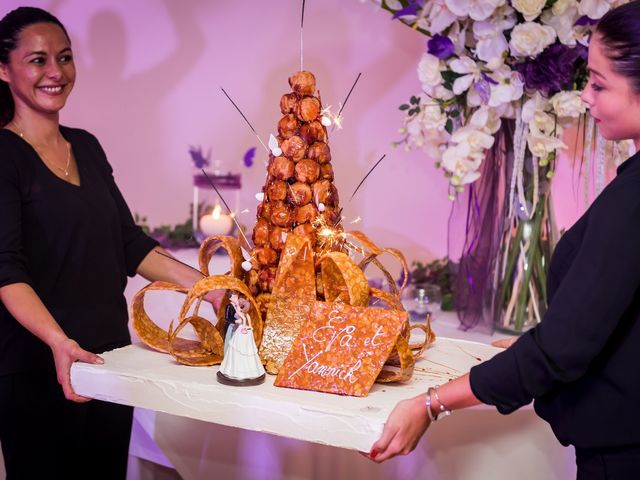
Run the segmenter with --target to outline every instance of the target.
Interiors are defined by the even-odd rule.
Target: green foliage
[[[159,242],[164,248],[196,248],[200,245],[195,238],[192,225],[192,220],[191,215],[182,223],[173,226],[168,224],[159,226],[152,229],[147,225],[147,218],[136,213],[134,213],[134,220],[142,229],[145,233]]]

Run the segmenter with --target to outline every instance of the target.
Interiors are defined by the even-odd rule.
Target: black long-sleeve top
[[[509,413],[535,399],[534,406],[539,416],[548,421],[560,443],[583,448],[601,448],[640,444],[640,286],[640,152],[622,164],[618,169],[616,178],[609,184],[575,225],[562,236],[552,256],[548,280],[549,308],[540,324],[526,333],[510,348],[471,370],[470,381],[473,392],[482,402],[496,406],[501,413]]]
[[[96,352],[125,345],[130,342],[126,301],[123,294],[127,275],[133,275],[142,260],[156,244],[136,226],[129,210],[113,179],[112,170],[98,141],[86,131],[61,127],[61,133],[71,144],[80,175],[80,186],[73,185],[59,178],[47,168],[30,145],[11,131],[0,129],[0,286],[24,282],[32,287],[67,335],[86,349]],[[52,356],[47,346],[18,323],[0,302],[0,375],[53,368]]]

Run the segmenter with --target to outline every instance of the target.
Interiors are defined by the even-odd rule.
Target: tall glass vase
[[[543,162],[533,157],[526,150],[518,180],[520,184],[519,194],[512,194],[511,208],[505,206],[504,230],[501,237],[494,269],[493,288],[494,295],[493,310],[496,329],[506,332],[520,334],[540,322],[547,309],[546,279],[555,236],[550,203],[550,191],[549,184],[555,156],[552,154]],[[518,162],[515,160],[512,175],[517,175]]]

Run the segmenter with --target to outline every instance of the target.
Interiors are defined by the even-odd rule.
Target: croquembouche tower
[[[254,247],[251,252],[252,266],[246,277],[246,282],[254,296],[272,291],[280,258],[287,235],[292,233],[309,239],[316,256],[330,249],[341,248],[334,242],[329,241],[318,234],[324,226],[339,230],[340,213],[338,192],[335,186],[327,128],[323,123],[323,111],[320,95],[316,91],[316,80],[313,74],[307,71],[298,71],[288,79],[292,91],[283,95],[280,100],[280,110],[283,116],[278,123],[278,147],[272,149],[267,168],[267,176],[257,213],[257,218],[252,237]]]

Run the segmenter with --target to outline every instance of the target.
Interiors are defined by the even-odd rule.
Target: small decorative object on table
[[[230,321],[233,314],[234,323],[228,325],[225,338],[224,353],[224,358],[216,377],[220,383],[237,386],[248,386],[262,384],[265,379],[265,372],[255,342],[250,321],[247,316],[250,308],[250,303],[245,299],[232,293],[225,311],[225,320]]]
[[[216,166],[213,173],[196,173],[193,178],[193,194],[192,227],[198,242],[202,242],[206,238],[213,235],[230,235],[234,228],[234,222],[231,216],[237,213],[239,202],[239,194],[241,187],[241,174],[223,173]],[[219,202],[219,199],[211,183],[219,190],[226,190],[234,192],[233,212],[226,214]],[[191,147],[189,151],[195,167],[199,169],[209,166],[210,152],[205,157],[202,153],[202,149]]]

